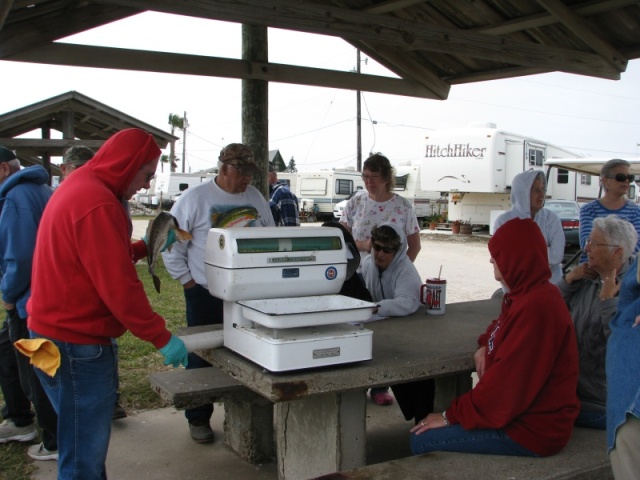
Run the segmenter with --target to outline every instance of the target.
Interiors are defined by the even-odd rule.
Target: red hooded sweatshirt
[[[27,307],[29,315],[28,327],[37,333],[57,340],[81,344],[109,344],[112,338],[120,337],[128,328],[135,336],[152,343],[157,349],[165,346],[170,338],[164,319],[152,310],[134,265],[134,260],[144,253],[131,245],[131,221],[123,199],[126,190],[143,165],[159,157],[160,151],[151,135],[139,129],[128,129],[117,133],[108,139],[88,163],[68,177],[54,193],[43,215],[38,232],[33,264],[32,295]]]
[[[559,452],[569,441],[579,409],[579,401],[576,394],[578,378],[578,353],[571,317],[557,287],[549,282],[551,275],[547,259],[547,247],[539,227],[530,219],[513,219],[503,225],[489,241],[490,253],[510,291],[504,296],[501,314],[479,338],[478,343],[486,348],[485,373],[474,389],[454,400],[446,413],[451,423],[459,423],[466,429],[503,429],[512,440],[543,457]]]

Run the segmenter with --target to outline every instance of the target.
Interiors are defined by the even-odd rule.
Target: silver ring
[[[423,426],[424,426],[424,422],[421,422],[420,425]]]

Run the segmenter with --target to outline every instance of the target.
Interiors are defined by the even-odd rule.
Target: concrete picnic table
[[[219,348],[198,352],[204,358],[263,398],[275,404],[275,408],[237,406],[230,408],[225,402],[226,420],[235,430],[236,438],[243,438],[242,442],[226,442],[238,451],[247,448],[246,437],[260,438],[258,442],[248,442],[254,448],[267,448],[272,433],[271,424],[275,430],[276,446],[275,452],[280,480],[311,478],[327,473],[355,468],[365,465],[367,391],[370,387],[391,385],[432,378],[436,379],[436,410],[445,408],[453,397],[472,388],[471,374],[475,369],[473,355],[477,349],[477,338],[500,312],[501,300],[482,300],[447,305],[444,315],[426,315],[422,307],[412,316],[391,318],[365,324],[373,332],[373,359],[369,361],[287,372],[273,373],[226,348]],[[256,455],[239,451],[240,456],[248,458]]]

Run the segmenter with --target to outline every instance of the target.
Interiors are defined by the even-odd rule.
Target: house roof
[[[160,148],[164,149],[171,142],[178,140],[176,136],[172,135],[78,92],[71,91],[0,115],[0,144],[15,150],[21,158],[46,154],[53,156],[61,156],[66,149],[74,145],[82,145],[97,149],[113,134],[123,129],[137,127],[145,130],[153,135]],[[33,131],[43,129],[55,130],[63,134],[63,138],[15,138]]]
[[[206,0],[195,2],[168,0],[6,0],[0,7],[0,59],[29,62],[227,77],[361,90],[446,100],[452,85],[557,71],[617,80],[631,59],[640,58],[640,3],[636,0],[244,0]],[[55,43],[59,39],[149,10],[245,24],[260,25],[341,37],[400,77],[394,78],[289,65],[181,54]]]

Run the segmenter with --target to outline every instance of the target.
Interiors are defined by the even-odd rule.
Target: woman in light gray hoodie
[[[414,313],[419,308],[419,293],[422,282],[416,268],[407,255],[406,235],[398,225],[391,223],[384,223],[371,229],[371,237],[372,254],[363,259],[362,272],[367,288],[371,294],[374,302],[378,304],[376,314],[383,317],[396,316],[406,316]]]
[[[416,268],[407,255],[407,243],[403,229],[393,223],[384,223],[371,229],[372,254],[363,259],[362,272],[367,287],[374,301],[378,306],[374,313],[382,317],[406,316],[414,313],[420,307],[419,294],[422,282]],[[391,386],[393,392],[406,420],[414,419],[416,424],[434,410],[435,383],[432,379]]]
[[[564,254],[565,238],[560,218],[554,212],[543,208],[546,191],[546,181],[544,172],[537,170],[529,170],[515,176],[512,184],[511,195],[512,208],[498,217],[494,224],[494,232],[505,223],[514,218],[531,218],[539,227],[546,241],[548,260],[552,275],[550,282],[556,285],[562,277],[562,271],[561,264]]]

